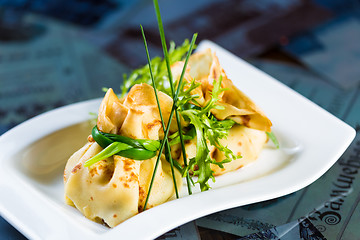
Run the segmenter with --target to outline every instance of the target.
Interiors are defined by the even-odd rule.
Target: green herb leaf
[[[144,43],[147,58],[148,62],[150,76],[152,81],[153,88],[157,103],[159,113],[161,120],[163,130],[165,133],[165,124],[162,113],[159,98],[157,93],[157,89],[154,77],[153,75],[151,62],[147,45],[147,43],[144,31],[142,26],[140,25]],[[177,199],[178,197],[179,199],[179,195],[177,187],[174,169],[174,165],[169,144],[167,138],[164,138],[165,148],[165,156],[168,162],[170,163],[173,181],[174,186]],[[159,153],[154,169],[153,175],[149,188],[148,195],[146,201],[144,205],[144,209],[146,209],[146,206],[149,195],[153,184],[154,178],[158,164],[159,164],[160,158],[161,153]]]
[[[161,91],[171,96],[171,91],[170,86],[168,83],[169,79],[167,75],[167,71],[165,59],[158,57],[156,57],[151,60],[151,64],[155,83],[157,87],[157,90]],[[124,97],[128,91],[133,85],[142,83],[146,83],[150,85],[152,84],[152,82],[149,70],[149,64],[146,65],[134,70],[130,75],[123,74],[123,83],[121,87],[122,92],[121,97]],[[168,54],[170,64],[183,60],[183,59],[190,47],[190,42],[186,39],[182,44],[176,47],[174,42],[170,42],[170,48]]]
[[[195,129],[194,127],[190,127],[190,129],[186,132],[183,133],[183,139],[184,141],[189,140],[191,140],[195,138],[196,134]],[[170,139],[172,139],[170,142],[171,147],[172,146],[181,142],[180,139],[179,133],[178,131],[173,134],[174,135],[169,136]]]
[[[114,134],[106,133],[99,131],[96,125],[92,128],[92,136],[97,143],[104,149],[99,153],[87,161],[86,160],[85,166],[90,166],[95,163],[101,160],[105,159],[114,155],[118,155],[136,160],[144,160],[149,159],[155,156],[160,147],[160,141],[155,140],[141,139],[134,139],[127,137],[119,135]]]
[[[92,130],[92,136],[95,141],[103,148],[105,148],[109,145],[115,141],[110,139],[99,131],[96,125],[95,125]]]
[[[211,160],[209,156],[209,150],[207,144],[204,130],[204,126],[199,117],[199,112],[195,110],[185,110],[187,111],[182,111],[182,115],[188,117],[191,123],[195,127],[196,135],[196,157],[190,160],[188,170],[192,170],[194,175],[198,175],[198,181],[196,182],[200,184],[201,191],[205,191],[205,190],[209,189],[208,181],[212,176],[213,172],[210,167]]]
[[[140,140],[139,142],[141,143],[144,148],[145,149],[151,151],[157,151],[160,147],[161,145],[159,141],[149,140]]]
[[[120,152],[120,151],[132,148],[131,146],[123,143],[117,142],[113,142],[100,152],[91,158],[86,161],[84,165],[86,167],[88,167],[102,160],[112,156]]]
[[[215,164],[222,168],[224,164],[240,157],[235,156],[231,150],[221,144],[220,139],[226,138],[230,129],[235,123],[233,120],[227,120],[219,121],[211,114],[210,110],[217,107],[216,103],[217,103],[220,93],[225,90],[221,86],[222,79],[213,81],[213,88],[209,102],[203,107],[197,107],[188,109],[184,109],[180,112],[184,117],[188,118],[190,122],[194,127],[196,131],[196,156],[190,160],[189,166],[186,170],[192,170],[194,175],[197,175],[199,184],[202,192],[209,189],[208,182],[210,178],[214,180],[213,172],[211,169],[211,164]],[[211,159],[209,155],[210,149],[209,151],[208,143],[214,146],[219,150],[223,152],[226,158],[221,163]],[[183,98],[184,100],[184,104],[186,103],[185,99],[191,102],[192,98],[189,90]],[[195,86],[192,82],[190,86]]]
[[[171,70],[170,71],[169,56],[167,51],[164,33],[164,28],[163,30],[162,23],[158,2],[157,0],[153,0],[154,5],[157,18],[162,45],[165,59],[167,67],[169,81],[171,89],[171,95],[173,98],[173,106],[168,119],[168,125],[164,133],[164,139],[167,139],[169,132],[174,112],[176,112],[176,106],[177,100],[179,93],[180,87],[178,87],[177,91],[174,93]],[[179,86],[181,86],[184,74],[187,64],[189,58],[192,52],[198,34],[194,34],[187,53],[184,66],[183,71],[180,77]],[[160,157],[160,154],[155,164],[154,169],[150,183],[148,193],[144,205],[144,210],[146,209],[150,194],[151,189],[153,185],[154,179]],[[167,142],[168,141],[164,140],[161,145],[160,152],[162,152],[164,147]],[[191,191],[189,183],[189,176],[187,173],[188,190],[191,195]],[[181,127],[179,125],[179,118],[177,113],[176,117],[180,132]],[[182,148],[184,151],[184,145],[182,141]],[[181,131],[180,136],[181,138]]]
[[[146,160],[154,157],[158,153],[155,151],[150,151],[145,149],[139,148],[130,148],[121,151],[115,154],[121,156],[135,160]]]
[[[277,149],[281,146],[280,145],[274,133],[272,132],[266,132],[266,133],[269,138],[273,143]]]
[[[100,146],[104,148],[106,147],[113,142],[119,142],[127,144],[135,148],[141,148],[146,149],[151,151],[155,151],[159,150],[160,146],[160,142],[159,140],[139,139],[133,139],[125,136],[114,134],[107,133],[99,131],[96,125],[95,125],[92,131],[92,135],[94,139]]]

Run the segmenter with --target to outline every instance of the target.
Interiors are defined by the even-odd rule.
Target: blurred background
[[[0,0],[0,134],[34,116],[61,106],[103,96],[102,87],[111,87],[119,93],[123,74],[146,63],[139,25],[144,25],[151,55],[156,56],[162,53],[152,1],[144,0]],[[181,0],[159,0],[167,39],[179,44],[195,32],[199,33],[198,42],[204,39],[211,40],[271,75],[360,131],[360,0]],[[290,196],[292,202],[308,201],[300,210],[289,206],[290,199],[280,199],[199,219],[164,235],[161,239],[236,239],[277,239],[274,228],[282,226],[286,230],[281,239],[360,239],[360,232],[351,221],[360,220],[360,215],[353,215],[359,203],[359,181],[354,181],[352,187],[355,193],[353,201],[347,200],[348,206],[341,209],[348,222],[340,221],[335,224],[316,224],[324,220],[309,213],[315,209],[310,202],[317,206],[326,203],[328,195],[315,200],[301,191]],[[0,218],[0,239],[21,239],[25,238],[4,220]],[[338,171],[335,165],[331,173],[323,178],[330,186]],[[359,136],[345,155],[352,158],[359,142]],[[290,228],[286,225],[306,215],[310,215],[302,223]],[[318,190],[316,181],[309,189]],[[292,230],[299,234],[291,235]],[[301,230],[307,234],[300,235]]]

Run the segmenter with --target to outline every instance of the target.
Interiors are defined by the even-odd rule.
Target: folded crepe
[[[223,168],[221,168],[215,164],[211,164],[210,166],[214,176],[221,175],[228,172],[236,170],[256,160],[258,157],[263,147],[267,140],[266,134],[262,131],[254,129],[249,128],[242,125],[234,125],[229,131],[228,137],[220,140],[221,144],[228,147],[236,156],[242,156],[239,158],[230,162],[223,164]],[[185,145],[186,155],[188,160],[196,156],[196,138],[186,142]],[[210,154],[211,159],[220,162],[226,159],[226,156],[214,146],[209,146]],[[177,159],[179,159],[179,163],[183,164],[183,159],[182,154],[178,151],[178,155],[173,154],[174,158],[177,156]],[[179,148],[181,147],[177,145],[175,149]]]
[[[211,92],[213,88],[213,82],[221,80],[221,87],[227,89],[220,94],[217,105],[222,106],[222,109],[212,109],[211,112],[218,120],[231,119],[238,123],[232,127],[229,132],[229,136],[225,139],[221,139],[221,143],[229,148],[236,156],[241,155],[241,158],[225,164],[223,169],[214,164],[210,165],[216,176],[240,168],[257,159],[264,145],[268,140],[266,132],[271,132],[271,128],[272,124],[261,109],[247,96],[235,86],[231,80],[227,77],[224,70],[220,65],[218,58],[209,48],[205,50],[194,54],[190,57],[187,69],[187,73],[191,76],[187,80],[188,83],[193,80],[202,84],[191,92],[199,96],[196,100],[198,105],[203,106],[211,99]],[[185,146],[188,161],[196,155],[196,139],[187,142]],[[209,146],[210,151],[210,157],[218,162],[222,162],[225,158],[224,154],[213,146]],[[182,63],[176,63],[174,68],[176,73]],[[179,158],[179,162],[183,164],[182,155],[179,154],[174,156]]]
[[[261,109],[247,96],[235,86],[231,80],[227,77],[224,70],[221,66],[217,57],[210,49],[206,49],[206,50],[193,54],[190,58],[188,66],[190,76],[197,81],[201,82],[201,86],[202,96],[199,97],[206,100],[200,105],[204,106],[211,97],[211,92],[213,88],[213,80],[219,81],[221,77],[222,84],[221,86],[226,89],[220,96],[220,100],[216,103],[225,109],[212,109],[212,113],[218,120],[232,119],[236,122],[247,127],[263,131],[271,132],[271,128],[272,124]]]
[[[66,165],[64,173],[65,193],[65,199],[68,204],[76,207],[88,218],[94,221],[101,222],[113,227],[143,210],[151,178],[155,165],[156,157],[143,161],[139,161],[116,155],[100,161],[88,167],[84,167],[85,162],[100,152],[102,148],[89,135],[87,144],[71,156]],[[215,54],[208,50],[192,55],[185,73],[184,81],[188,83],[194,81],[201,84],[191,92],[199,96],[193,104],[204,107],[210,99],[214,81],[222,80],[222,87],[227,89],[221,93],[217,104],[223,106],[223,109],[212,109],[211,112],[218,120],[231,119],[237,123],[229,131],[228,137],[221,140],[222,145],[228,147],[236,155],[241,155],[242,157],[226,164],[221,168],[214,164],[210,165],[216,176],[239,168],[257,159],[267,139],[266,131],[271,132],[271,122],[257,106],[228,79]],[[163,139],[164,134],[153,88],[146,84],[139,84],[132,87],[126,97],[120,101],[111,89],[109,89],[100,105],[97,123],[98,129],[103,132],[121,135],[135,139],[150,139],[154,140]],[[160,204],[172,198],[175,192],[170,165],[162,154],[147,207],[152,207]],[[174,101],[166,94],[158,92],[162,113],[166,124]],[[186,157],[188,161],[196,155],[196,138],[185,142]],[[225,159],[225,155],[214,146],[209,146],[211,159],[219,162]],[[172,72],[175,82],[179,80],[184,62],[178,62],[172,65]],[[171,155],[182,164],[182,159],[180,145],[175,145],[171,147]],[[175,174],[178,190],[182,185],[181,175],[176,169]],[[174,119],[169,129],[171,133],[178,131],[175,121]],[[182,127],[189,124],[182,119]]]
[[[142,161],[138,161],[116,155],[98,162],[88,167],[84,167],[84,163],[103,149],[89,136],[88,143],[70,157],[66,165],[64,173],[65,193],[66,203],[74,206],[88,218],[97,222],[102,222],[112,227],[137,214],[143,209],[156,160],[156,157]],[[153,88],[146,84],[134,85],[122,103],[111,89],[108,90],[100,106],[97,124],[99,130],[103,132],[118,134],[136,139],[147,139],[158,140],[163,133],[162,126],[157,106]],[[173,197],[175,192],[170,165],[162,155],[158,166],[152,190],[148,202],[148,208],[161,204]],[[168,119],[172,105],[172,99],[164,93],[158,92],[164,118]],[[177,186],[181,188],[182,182],[180,173],[175,171]]]

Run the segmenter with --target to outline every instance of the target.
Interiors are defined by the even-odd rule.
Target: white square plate
[[[216,183],[212,184],[212,189],[206,192],[198,193],[165,203],[135,216],[114,228],[110,229],[86,219],[76,209],[65,204],[63,194],[63,170],[68,157],[85,143],[91,128],[89,112],[97,112],[101,99],[92,100],[63,107],[38,116],[17,126],[0,137],[0,211],[2,216],[26,236],[33,239],[152,239],[180,225],[197,218],[222,210],[283,196],[298,190],[310,184],[327,171],[338,159],[349,145],[355,136],[354,129],[289,88],[213,43],[204,40],[197,49],[210,48],[215,51],[228,76],[236,85],[259,105],[273,122],[273,130],[281,143],[281,148],[277,150],[269,144],[265,148],[256,162],[234,172],[218,177]]]

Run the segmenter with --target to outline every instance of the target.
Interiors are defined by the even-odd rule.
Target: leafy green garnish
[[[181,126],[179,121],[179,117],[176,106],[178,97],[180,91],[180,87],[175,91],[173,84],[171,71],[170,66],[170,59],[167,48],[165,38],[160,12],[157,0],[153,1],[158,22],[159,31],[161,39],[167,71],[168,75],[167,75],[169,82],[171,93],[173,100],[173,104],[172,109],[170,113],[168,121],[168,125],[164,133],[164,138],[167,139],[169,132],[172,120],[174,113],[176,114],[176,119],[180,130]],[[183,68],[182,73],[179,80],[179,86],[181,86],[183,79],[188,60],[194,48],[195,43],[197,36],[196,32],[192,38],[185,60]],[[147,196],[145,201],[143,210],[145,210],[147,206],[157,169],[158,164],[160,160],[160,154],[159,154],[155,164],[153,173],[151,179]],[[164,147],[167,142],[168,141],[164,140],[161,144],[159,152],[162,153]],[[149,71],[151,75],[151,79],[155,87],[156,83],[154,76],[152,75],[153,71]],[[191,194],[191,190],[189,184],[189,175],[187,172],[187,177],[189,194]],[[144,41],[145,47],[147,50],[146,39],[142,30]],[[151,70],[152,65],[150,61],[149,66]],[[167,155],[165,151],[165,156],[169,157],[169,153]],[[180,132],[180,139],[182,138],[181,131]],[[154,89],[155,95],[157,89]],[[183,149],[184,149],[183,140],[182,142]],[[162,121],[163,127],[164,125],[164,121]]]
[[[183,133],[183,140],[185,141],[194,139],[196,135],[195,129],[193,126],[185,132],[184,129],[182,129]],[[170,136],[168,137],[171,139],[170,144],[170,146],[172,146],[176,144],[181,143],[180,137],[179,135],[179,131],[176,132]]]
[[[230,149],[221,144],[220,140],[227,137],[229,129],[236,123],[231,120],[220,121],[211,115],[210,110],[218,107],[217,103],[220,93],[226,89],[221,88],[221,76],[218,81],[214,80],[213,84],[214,86],[211,95],[210,101],[202,108],[195,108],[182,110],[181,113],[184,117],[188,118],[190,122],[194,127],[196,132],[196,156],[190,160],[190,162],[187,171],[192,170],[194,175],[198,176],[197,184],[199,182],[201,191],[204,191],[209,189],[208,181],[210,178],[214,180],[213,172],[211,169],[211,164],[215,164],[222,168],[224,163],[237,159],[237,158]],[[208,142],[219,150],[223,152],[226,158],[221,163],[211,159],[210,154],[209,156],[210,151],[208,146]],[[186,99],[190,100],[193,98],[189,95]]]
[[[159,98],[158,96],[156,83],[153,75],[151,62],[147,45],[147,43],[144,31],[142,25],[140,25],[143,38],[144,44],[145,49],[148,63],[149,71],[152,82],[153,87],[155,96],[162,125],[163,130],[165,133],[166,129],[165,124],[162,113]],[[164,138],[165,144],[165,155],[166,159],[170,162],[173,181],[174,186],[177,199],[179,196],[174,170],[174,165],[168,140],[167,138]],[[161,153],[159,155],[156,162],[153,175],[155,175],[157,167],[159,163]],[[154,176],[151,181],[151,183],[149,187],[149,194],[150,192],[153,184]],[[146,203],[144,208],[145,210],[146,205]],[[147,199],[146,202],[147,204]]]
[[[93,157],[86,161],[84,165],[86,167],[88,167],[96,163],[97,162],[110,157],[111,156],[112,156],[123,150],[125,150],[133,147],[130,147],[132,146],[123,143],[117,142],[113,142],[105,148],[100,152]]]
[[[166,42],[164,30],[159,7],[158,0],[153,0],[153,2],[157,19],[159,32],[165,61],[166,65],[168,81],[170,88],[171,92],[171,96],[173,99],[173,105],[168,122],[167,133],[165,133],[164,138],[167,138],[168,130],[170,126],[173,113],[175,113],[176,120],[179,132],[179,135],[181,144],[181,148],[185,167],[187,166],[186,154],[184,142],[181,130],[181,121],[179,113],[177,108],[177,104],[178,98],[182,84],[189,58],[192,52],[195,47],[195,42],[197,37],[197,33],[194,33],[186,56],[184,62],[183,68],[178,82],[178,86],[175,92],[175,90],[171,68],[171,61]],[[192,194],[190,183],[190,177],[188,172],[185,173],[187,184],[189,194]],[[146,206],[147,200],[146,201],[144,207]],[[155,175],[155,171],[153,177],[153,179]]]
[[[92,136],[95,141],[104,149],[85,162],[84,166],[89,167],[97,162],[112,156],[114,155],[118,155],[136,160],[144,160],[149,159],[155,156],[160,147],[160,141],[156,140],[140,139],[134,139],[120,135],[105,133],[98,130],[97,126],[94,126],[92,130]]]
[[[201,85],[200,83],[196,83],[195,80],[191,81],[190,86],[188,83],[187,85],[188,89],[184,90],[185,86],[185,83],[182,84],[182,86],[180,86],[182,90],[179,95],[178,102],[178,104],[177,104],[181,111],[182,110],[187,109],[193,107],[195,103],[198,107],[199,106],[198,102],[195,100],[200,97],[199,96],[195,94],[191,94],[191,92]]]
[[[273,143],[277,149],[280,147],[279,143],[274,133],[272,132],[266,132],[266,133],[269,138]]]
[[[169,78],[167,74],[167,70],[166,61],[160,57],[156,57],[151,60],[151,64],[155,83],[157,87],[157,90],[161,91],[171,96],[171,91],[169,83]],[[122,92],[121,97],[124,97],[125,95],[132,86],[136,84],[145,83],[152,85],[152,81],[149,70],[149,64],[146,65],[135,70],[129,75],[125,74],[123,76],[123,83],[121,87]],[[190,47],[190,42],[186,39],[182,45],[176,47],[175,42],[170,42],[170,47],[168,52],[169,60],[170,64],[183,60],[183,59]]]
[[[197,34],[194,34],[191,43],[187,40],[180,46],[176,47],[174,42],[170,42],[170,48],[168,49],[166,43],[165,36],[157,0],[153,0],[164,55],[164,59],[158,57],[150,59],[143,27],[141,25],[141,30],[144,42],[148,64],[140,68],[133,71],[129,76],[125,74],[123,76],[124,81],[121,87],[123,97],[133,85],[141,83],[151,84],[153,86],[164,132],[164,137],[163,141],[148,140],[136,140],[113,134],[103,133],[94,128],[93,131],[94,140],[105,149],[84,164],[88,166],[100,160],[116,154],[137,160],[147,159],[146,157],[158,155],[154,168],[143,210],[145,210],[147,205],[162,152],[165,148],[164,154],[171,167],[176,195],[179,198],[176,183],[174,171],[174,166],[186,177],[189,195],[192,193],[190,183],[194,184],[194,180],[190,176],[190,172],[197,177],[197,183],[199,183],[201,191],[208,190],[210,187],[208,183],[209,179],[214,180],[213,172],[211,168],[211,163],[223,168],[223,164],[241,157],[236,155],[226,146],[221,143],[221,139],[227,138],[230,129],[236,123],[232,120],[218,120],[211,113],[211,109],[223,109],[223,107],[217,104],[221,93],[227,89],[221,88],[222,76],[218,79],[213,79],[213,88],[210,94],[211,98],[207,102],[205,106],[201,106],[197,101],[198,96],[191,93],[201,85],[194,80],[189,83],[183,82],[184,75],[189,58],[195,46]],[[157,91],[161,91],[169,95],[173,100],[173,104],[169,117],[167,127],[163,118],[159,101]],[[183,157],[184,167],[180,166],[178,162],[172,160],[169,146],[180,143]],[[183,70],[175,88],[170,67],[173,63],[184,60]],[[196,155],[188,161],[184,141],[196,138]],[[225,158],[220,163],[210,157],[210,146],[213,146],[224,154]],[[177,121],[178,131],[169,136],[170,126],[174,113]],[[273,133],[267,133],[269,137],[278,148],[279,145]],[[180,115],[190,124],[185,128],[182,127]]]

